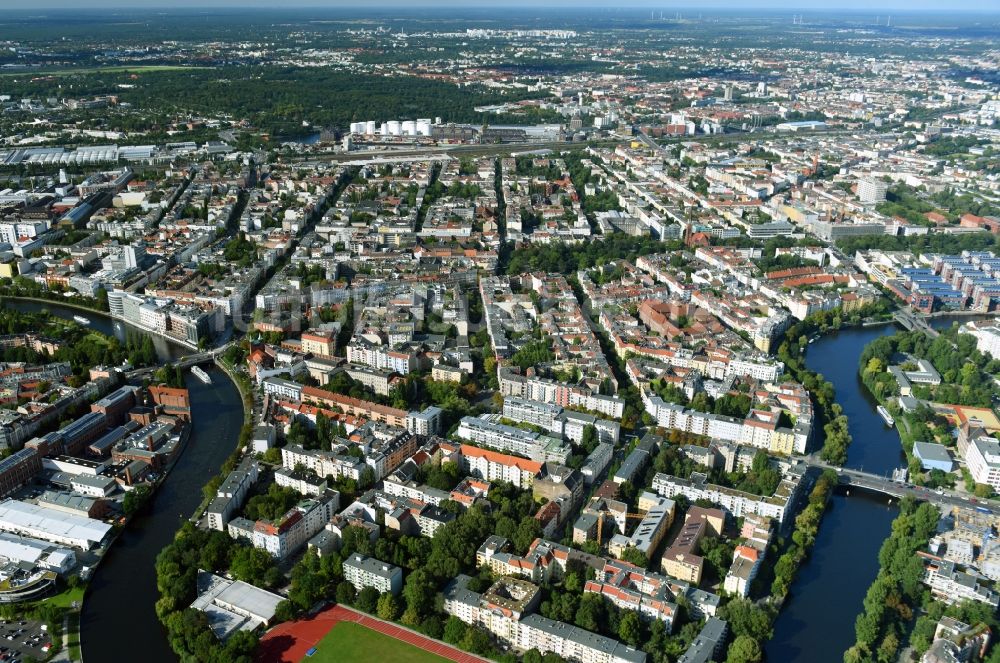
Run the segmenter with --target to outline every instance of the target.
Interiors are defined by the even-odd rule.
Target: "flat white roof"
[[[220,638],[224,639],[237,628],[251,630],[273,618],[277,605],[284,599],[280,596],[241,581],[233,581],[205,571],[199,571],[197,582],[199,595],[191,605],[194,609],[202,611],[208,615],[211,627]]]
[[[103,540],[112,527],[108,524],[89,518],[75,515],[48,507],[8,499],[0,503],[0,529],[30,533],[40,538],[55,537],[62,540],[85,541],[88,547]]]

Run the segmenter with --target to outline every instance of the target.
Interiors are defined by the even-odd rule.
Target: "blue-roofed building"
[[[954,464],[951,456],[946,447],[940,444],[921,442],[915,442],[913,448],[913,453],[916,458],[920,460],[921,466],[924,470],[932,470],[937,469],[946,472],[951,472]]]

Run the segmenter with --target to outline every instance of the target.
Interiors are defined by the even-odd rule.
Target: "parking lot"
[[[47,657],[47,651],[43,649],[51,644],[51,639],[48,633],[42,629],[42,623],[37,621],[12,620],[0,622],[0,661],[11,663],[31,658],[41,660]]]

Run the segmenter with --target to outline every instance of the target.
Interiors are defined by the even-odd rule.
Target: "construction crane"
[[[981,562],[987,558],[997,544],[996,538],[993,534],[992,526],[988,523],[983,530],[983,535],[979,558]]]
[[[600,510],[597,526],[597,541],[599,546],[603,544],[603,521],[605,515],[611,513],[606,509]],[[631,519],[640,519],[645,518],[645,513],[625,513],[624,516],[626,520]]]

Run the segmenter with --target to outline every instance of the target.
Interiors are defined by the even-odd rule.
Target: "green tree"
[[[464,638],[467,630],[467,625],[460,619],[456,616],[452,615],[445,621],[443,636],[444,642],[458,646]]]
[[[736,637],[729,647],[726,660],[726,663],[759,663],[762,659],[762,652],[760,646],[757,641],[750,637],[745,635],[741,635]]]
[[[409,574],[404,585],[403,596],[408,610],[412,610],[417,615],[422,618],[432,611],[437,590],[436,584],[424,568],[419,568]]]
[[[275,580],[274,573],[276,569],[273,557],[265,551],[248,545],[241,545],[233,552],[229,570],[233,577],[248,583],[263,587],[272,587]]]
[[[639,645],[642,634],[642,625],[639,618],[638,613],[632,610],[626,610],[619,623],[618,631],[618,635],[621,640],[634,647]]]
[[[389,621],[393,621],[398,618],[402,611],[402,606],[398,598],[390,592],[385,592],[378,598],[377,609],[377,614],[379,618]]]
[[[374,587],[366,586],[359,592],[355,601],[355,607],[365,612],[372,613],[376,611],[378,603],[380,597],[380,593]]]
[[[746,636],[756,641],[766,641],[772,636],[773,608],[757,604],[745,599],[735,599],[722,607],[719,614],[720,618],[727,620],[734,635],[739,636]]]
[[[348,605],[352,605],[354,603],[356,596],[356,591],[354,586],[348,581],[342,581],[337,585],[336,592],[336,597],[337,603]]]

